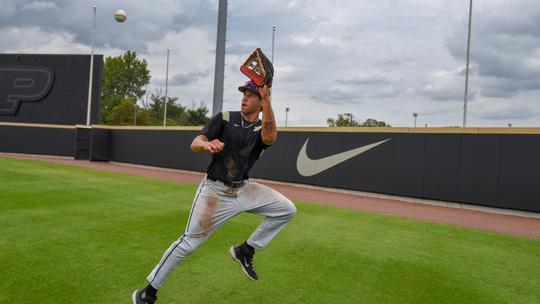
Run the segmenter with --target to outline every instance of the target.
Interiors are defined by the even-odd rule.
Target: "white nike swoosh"
[[[309,140],[309,137],[302,147],[298,155],[297,162],[297,169],[300,174],[307,177],[315,175],[330,168],[335,166],[360,154],[390,140],[390,138],[377,142],[339,153],[315,160],[311,159],[307,156],[306,148]]]

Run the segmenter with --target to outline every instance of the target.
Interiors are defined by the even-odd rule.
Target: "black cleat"
[[[239,263],[242,267],[243,273],[250,279],[257,282],[258,278],[257,273],[255,272],[253,264],[253,254],[248,254],[244,252],[240,246],[231,246],[229,250],[229,252],[232,258]]]
[[[152,304],[156,302],[157,301],[157,297],[149,297],[144,291],[144,289],[141,289],[134,291],[132,297],[133,300],[133,304]]]

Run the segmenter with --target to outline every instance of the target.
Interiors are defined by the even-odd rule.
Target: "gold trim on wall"
[[[437,134],[540,134],[540,128],[462,128],[415,128],[393,127],[278,127],[278,131],[285,132],[317,132],[340,133],[410,133],[423,134],[430,133]]]
[[[71,129],[75,129],[77,128],[73,125],[65,125],[47,124],[27,123],[22,123],[4,122],[0,122],[0,126],[7,126],[22,127],[43,128],[50,128]]]
[[[453,128],[435,128],[437,127],[425,128],[387,127],[278,127],[278,131],[283,132],[315,132],[338,133],[399,133],[428,134],[540,134],[540,128],[520,128],[516,127],[508,128],[463,128],[459,127]],[[148,130],[171,131],[198,131],[202,130],[203,126],[169,126],[165,127],[161,126],[120,126],[98,125],[91,125],[91,128],[118,130]],[[30,127],[41,128],[51,128],[74,129],[77,127],[86,127],[83,125],[79,126],[69,125],[41,124],[29,123],[0,122],[0,126]]]

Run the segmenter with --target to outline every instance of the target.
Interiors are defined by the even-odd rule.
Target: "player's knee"
[[[187,235],[182,237],[180,243],[177,247],[174,253],[176,255],[180,257],[185,257],[189,256],[194,253],[203,242],[203,241],[205,241],[200,238],[188,236]]]
[[[287,215],[292,218],[293,217],[294,217],[297,211],[297,209],[293,202],[287,199],[285,203],[286,207],[287,205],[286,209]]]

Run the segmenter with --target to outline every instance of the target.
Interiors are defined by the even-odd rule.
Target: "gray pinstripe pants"
[[[264,219],[257,229],[251,235],[247,241],[248,244],[256,249],[262,249],[279,233],[294,216],[296,212],[296,208],[292,202],[277,191],[263,185],[249,181],[240,188],[233,189],[218,181],[212,181],[205,178],[199,186],[193,203],[184,234],[177,240],[171,244],[164,254],[161,260],[146,278],[154,288],[159,289],[162,285],[169,273],[181,263],[183,259],[190,255],[214,232],[227,221],[241,212],[246,212],[263,215]]]

